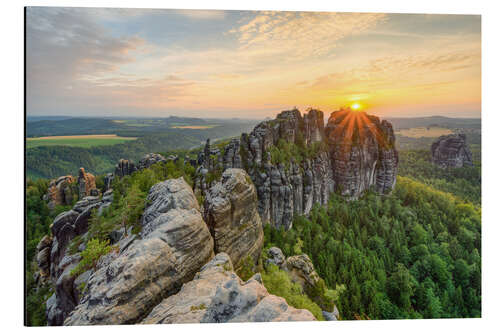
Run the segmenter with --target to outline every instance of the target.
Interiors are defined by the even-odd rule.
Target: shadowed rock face
[[[472,166],[472,156],[466,141],[466,134],[453,134],[439,137],[438,140],[433,143],[431,147],[432,159],[433,163],[443,168],[458,168],[466,166]]]
[[[247,173],[242,169],[228,169],[223,173],[221,181],[212,186],[208,192],[205,201],[205,219],[214,239],[214,243],[215,253],[224,252],[229,255],[236,268],[240,267],[244,259],[249,256],[256,262],[262,249],[263,243],[263,231],[262,224],[257,207],[257,196],[255,187]]]
[[[113,252],[103,259],[87,282],[86,291],[79,303],[64,322],[65,325],[101,325],[134,323],[144,317],[164,298],[176,293],[184,283],[192,279],[197,271],[213,257],[213,241],[209,231],[200,213],[197,201],[190,187],[183,179],[179,178],[165,181],[152,187],[148,196],[148,201],[143,220],[143,229],[140,239],[132,240],[119,248],[117,253]]]
[[[378,117],[368,115],[348,109],[332,113],[326,126],[324,124],[324,115],[322,111],[311,109],[302,116],[298,109],[281,112],[275,120],[265,121],[257,125],[251,133],[243,133],[239,141],[234,139],[226,146],[223,152],[210,148],[209,142],[198,158],[198,162],[201,166],[197,171],[196,190],[205,194],[212,184],[206,184],[205,177],[207,173],[217,169],[242,168],[249,174],[256,188],[258,200],[258,210],[263,223],[269,223],[278,228],[290,229],[294,214],[308,214],[314,203],[326,204],[331,193],[337,191],[351,199],[355,199],[371,188],[381,194],[390,192],[395,187],[398,161],[398,156],[395,146],[395,138],[392,126],[388,121],[380,121]],[[270,150],[281,140],[302,145],[315,152],[300,161],[293,159],[283,164],[272,164]],[[208,160],[205,156],[212,156]]]
[[[163,300],[159,305],[155,307],[141,323],[146,324],[181,323],[208,323],[241,322],[295,321],[311,321],[316,319],[308,310],[296,309],[288,305],[283,298],[269,294],[263,285],[259,274],[255,275],[245,283],[234,273],[230,258],[226,253],[219,253],[197,273],[193,280],[183,285],[182,289],[178,293]]]
[[[62,325],[64,319],[73,309],[79,301],[79,295],[75,293],[76,289],[74,285],[75,277],[70,274],[81,259],[78,254],[70,255],[68,248],[70,243],[76,236],[80,236],[87,232],[88,228],[88,222],[92,212],[98,209],[105,204],[99,197],[95,197],[89,196],[84,198],[76,203],[71,210],[62,213],[57,216],[51,226],[51,231],[52,237],[47,236],[42,239],[37,248],[39,252],[37,257],[38,265],[41,271],[41,277],[50,276],[51,281],[55,288],[55,292],[51,298],[47,301],[47,321],[50,326]]]

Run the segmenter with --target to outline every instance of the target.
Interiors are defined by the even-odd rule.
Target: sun
[[[357,103],[353,103],[351,106],[351,109],[356,111],[361,110],[362,107],[361,104]]]

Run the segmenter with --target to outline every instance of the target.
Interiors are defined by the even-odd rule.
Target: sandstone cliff
[[[247,256],[252,258],[256,262],[261,252],[263,244],[263,230],[261,220],[258,213],[257,206],[257,196],[255,188],[246,172],[241,169],[227,169],[222,175],[222,179],[209,189],[205,202],[205,220],[209,228],[214,239],[215,253],[224,252],[229,255],[236,268],[239,268],[243,261]]]
[[[471,152],[466,142],[466,134],[451,134],[449,135],[439,137],[431,146],[432,159],[433,163],[443,168],[451,167],[452,168],[458,168],[473,165]]]
[[[209,260],[213,257],[213,241],[200,213],[197,201],[188,184],[181,178],[164,181],[152,187],[148,197],[149,207],[155,207],[155,211],[146,209],[143,219],[143,228],[140,239],[134,241],[119,249],[118,253],[111,253],[107,263],[97,267],[87,282],[87,291],[78,305],[65,321],[64,325],[121,324],[134,323],[142,318],[165,297],[177,292],[184,283],[192,279],[195,273]]]
[[[232,140],[222,149],[210,147],[210,140],[198,157],[198,167],[195,190],[205,194],[221,172],[229,168],[242,168],[246,170],[256,187],[258,200],[258,210],[263,223],[270,223],[276,227],[291,228],[294,214],[308,214],[314,203],[326,204],[331,193],[337,191],[348,198],[355,199],[371,188],[381,194],[390,192],[395,187],[398,160],[393,129],[390,123],[377,117],[346,109],[332,113],[325,127],[323,111],[311,109],[303,117],[298,109],[282,112],[273,120],[265,121],[257,125],[251,133],[243,133],[240,138]]]

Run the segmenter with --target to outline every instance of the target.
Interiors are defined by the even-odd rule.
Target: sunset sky
[[[399,117],[436,115],[466,117],[481,117],[481,20],[479,15],[415,15],[403,14],[222,11],[68,8],[29,7],[26,14],[26,55],[27,115],[114,116],[164,116],[264,118],[295,106],[302,110],[312,106],[328,112],[356,103],[369,113],[387,117]]]

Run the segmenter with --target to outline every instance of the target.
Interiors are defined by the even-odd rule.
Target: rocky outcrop
[[[49,208],[52,209],[58,205],[71,205],[76,194],[72,185],[75,183],[74,177],[70,175],[62,176],[50,182],[48,188],[47,193],[44,198],[48,203]]]
[[[377,117],[346,109],[332,113],[325,127],[323,111],[311,109],[302,116],[299,110],[282,111],[274,120],[265,121],[257,125],[251,133],[242,133],[240,140],[234,139],[226,145],[222,153],[219,148],[211,148],[209,140],[198,158],[198,167],[195,183],[195,189],[205,195],[212,184],[207,182],[207,175],[231,168],[245,168],[256,188],[258,199],[258,210],[263,223],[270,223],[278,228],[290,229],[294,214],[308,214],[314,203],[326,204],[331,194],[336,191],[351,199],[356,199],[366,191],[371,189],[381,194],[390,192],[395,187],[398,160],[393,129],[390,123]],[[281,146],[295,144],[284,160],[276,160],[271,153],[277,155]]]
[[[52,242],[52,238],[48,235],[45,235],[38,244],[36,248],[37,252],[36,256],[36,260],[39,270],[39,276],[42,284],[49,281],[50,275],[50,258]]]
[[[366,191],[372,188],[377,192],[382,194],[390,191],[395,187],[398,156],[395,147],[395,138],[392,125],[385,120],[381,121],[375,116],[367,115],[363,112],[355,112],[348,109],[331,113],[325,131],[334,168],[333,175],[336,187],[342,194],[351,198],[357,198]]]
[[[171,161],[178,161],[178,155],[171,155],[167,158],[159,154],[153,153],[148,153],[142,157],[136,166],[133,161],[125,159],[120,159],[118,163],[115,167],[114,176],[120,177],[120,178],[131,174],[137,171],[149,168],[153,165],[157,163]]]
[[[95,181],[95,177],[93,174],[85,172],[84,168],[80,168],[79,171],[78,180],[77,180],[79,191],[79,199],[81,199],[87,196],[93,195],[97,195],[99,193],[95,192],[97,190]]]
[[[71,271],[75,268],[81,258],[78,254],[71,254],[69,250],[69,246],[71,242],[75,237],[84,235],[88,229],[88,222],[93,211],[100,208],[103,202],[99,197],[88,196],[77,202],[71,210],[62,213],[57,216],[51,226],[51,231],[52,237],[46,235],[40,243],[48,244],[48,239],[51,239],[50,248],[50,258],[41,257],[38,265],[41,272],[49,264],[50,269],[45,273],[50,274],[50,278],[55,288],[55,292],[51,298],[47,301],[47,321],[50,326],[62,325],[64,319],[73,309],[79,301],[78,295],[74,288],[74,282],[76,277],[71,275]],[[42,251],[38,253],[41,255]]]
[[[225,252],[229,255],[236,268],[239,268],[245,258],[250,257],[256,263],[263,246],[263,232],[262,223],[257,208],[257,196],[255,187],[247,173],[242,169],[235,169],[231,168],[225,170],[220,181],[210,188],[205,199],[205,220],[213,237],[215,253]]]
[[[339,316],[339,313],[337,308],[331,299],[325,297],[326,287],[324,280],[322,280],[316,271],[312,262],[308,255],[304,254],[296,255],[285,258],[280,248],[275,247],[268,248],[267,255],[266,266],[272,264],[287,272],[292,282],[299,284],[308,296],[317,304],[321,307],[323,316],[327,321],[338,320]]]
[[[298,283],[305,289],[313,287],[317,284],[320,279],[309,256],[305,254],[293,256],[287,258],[285,264],[286,268],[290,275],[293,282]]]
[[[280,248],[276,247],[270,247],[267,253],[268,258],[266,261],[266,265],[273,264],[280,268],[285,268],[286,259]]]
[[[167,298],[154,308],[142,322],[144,324],[185,323],[208,323],[241,322],[295,321],[311,321],[316,319],[308,310],[300,310],[289,306],[283,298],[268,294],[258,273],[245,283],[234,273],[229,254],[219,253],[197,273],[193,280],[185,284],[178,293]]]
[[[135,165],[132,161],[124,159],[120,159],[118,163],[115,167],[114,175],[121,178],[125,176],[130,175],[134,172],[138,170],[137,169]]]
[[[473,165],[471,152],[466,142],[466,134],[451,134],[449,135],[439,137],[431,146],[432,162],[442,168],[458,168]]]
[[[161,162],[166,162],[167,160],[166,158],[159,154],[153,153],[149,153],[144,156],[139,162],[137,168],[139,170],[145,169],[150,167],[154,164]]]
[[[107,173],[105,177],[104,178],[104,191],[107,191],[111,189],[112,187],[112,183],[114,179],[114,174],[112,173]]]
[[[192,279],[197,271],[213,257],[213,241],[200,213],[198,203],[190,187],[183,179],[179,178],[165,181],[152,187],[147,198],[148,205],[143,215],[141,238],[132,241],[121,247],[118,252],[111,253],[89,278],[84,295],[77,306],[65,321],[65,325],[127,324],[136,322],[143,318],[165,298],[177,292],[184,283]]]

